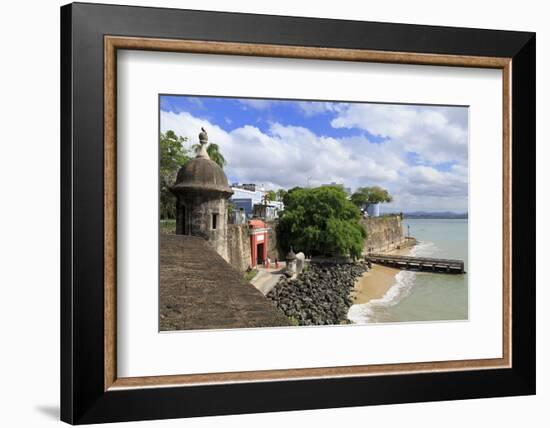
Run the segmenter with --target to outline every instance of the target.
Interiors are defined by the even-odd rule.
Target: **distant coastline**
[[[410,219],[468,219],[468,213],[459,213],[447,211],[441,212],[432,212],[419,211],[413,212],[403,213],[403,219]]]

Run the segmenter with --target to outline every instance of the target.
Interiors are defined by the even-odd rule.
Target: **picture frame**
[[[199,11],[74,3],[61,7],[61,420],[76,424],[370,405],[535,394],[535,33],[517,32]],[[503,291],[503,358],[380,365],[310,368],[128,378],[117,377],[116,213],[117,50],[134,50],[423,65],[436,65],[501,69],[503,74]]]

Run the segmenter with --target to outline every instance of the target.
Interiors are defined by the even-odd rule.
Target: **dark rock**
[[[298,325],[325,325],[344,324],[348,323],[347,312],[352,303],[351,295],[356,279],[369,269],[367,264],[363,262],[355,264],[312,264],[307,271],[301,273],[297,279],[281,278],[278,283],[267,296],[276,306],[288,316],[298,321]]]

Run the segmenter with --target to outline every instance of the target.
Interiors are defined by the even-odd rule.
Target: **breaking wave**
[[[383,314],[385,308],[394,306],[411,293],[414,288],[417,272],[402,270],[395,277],[395,282],[388,290],[382,298],[370,300],[368,303],[353,305],[349,308],[347,316],[349,320],[356,324],[360,324],[385,321],[379,316]],[[409,253],[410,256],[430,257],[437,253],[438,249],[433,242],[423,241],[414,246]]]
[[[413,272],[403,270],[398,273],[395,278],[396,282],[388,290],[382,298],[370,300],[368,303],[352,305],[349,309],[347,317],[351,321],[358,324],[381,321],[375,316],[384,308],[390,307],[395,305],[404,298],[409,295],[414,285],[415,279],[415,273]]]
[[[439,252],[439,248],[433,242],[427,241],[421,241],[412,248],[409,254],[410,256],[429,257],[433,256]]]

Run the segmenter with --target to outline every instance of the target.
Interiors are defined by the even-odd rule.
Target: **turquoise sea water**
[[[352,306],[348,314],[349,319],[357,323],[429,321],[448,320],[468,320],[468,274],[459,275],[406,271],[400,271],[395,278],[395,282],[383,298],[374,300],[364,304]],[[464,260],[466,272],[468,271],[468,219],[403,219],[404,232],[410,225],[410,234],[419,241],[417,245],[411,249],[410,255],[429,257],[459,259]]]

